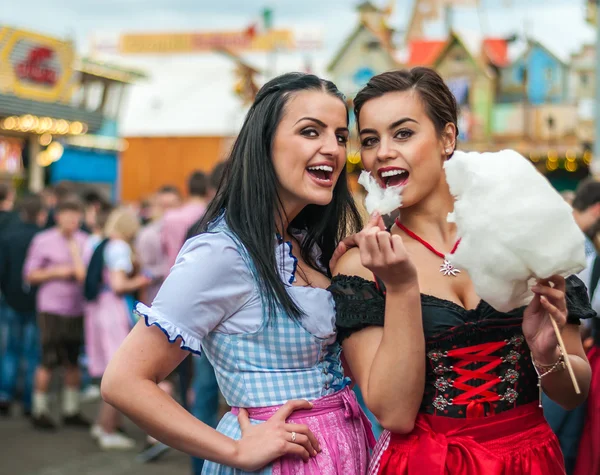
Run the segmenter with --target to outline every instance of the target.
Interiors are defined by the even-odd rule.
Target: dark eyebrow
[[[326,124],[320,120],[312,117],[303,117],[297,121],[295,125],[304,120],[307,120],[312,121],[316,123],[322,127],[325,128],[327,127],[327,124]]]
[[[393,122],[387,129],[391,130],[407,122],[415,122],[413,123],[420,124],[416,120],[406,117]],[[362,135],[363,134],[370,133],[375,134],[378,132],[374,129],[363,129],[358,132]]]
[[[327,128],[327,124],[326,124],[320,120],[312,117],[303,117],[296,122],[296,124],[304,120],[312,121],[316,123],[323,128]],[[336,129],[336,132],[349,132],[349,129],[346,127],[341,127]]]

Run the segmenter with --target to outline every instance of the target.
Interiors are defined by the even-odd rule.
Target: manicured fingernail
[[[317,451],[315,450],[313,450],[313,456],[317,456]]]
[[[378,211],[374,211],[371,215],[372,218],[375,218],[380,216],[380,213]]]

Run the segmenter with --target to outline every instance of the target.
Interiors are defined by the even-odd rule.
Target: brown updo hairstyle
[[[448,123],[453,123],[456,128],[455,140],[458,136],[458,107],[454,96],[439,74],[431,68],[417,67],[409,70],[398,70],[386,72],[372,77],[367,84],[357,94],[354,100],[354,109],[356,121],[359,128],[359,115],[364,104],[369,100],[380,97],[387,93],[413,90],[418,93],[428,116],[433,123],[437,132],[440,137]],[[453,151],[448,158],[452,157]]]

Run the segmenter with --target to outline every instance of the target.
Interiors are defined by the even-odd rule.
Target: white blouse
[[[190,239],[184,244],[171,271],[150,308],[140,303],[135,310],[146,318],[147,325],[156,324],[167,333],[173,342],[178,336],[182,338],[181,346],[199,353],[203,338],[211,332],[230,334],[250,333],[259,330],[263,321],[263,307],[257,283],[233,239],[223,232],[201,234]],[[293,286],[297,260],[293,254],[291,242],[275,243],[278,269],[287,291],[304,313],[299,323],[311,334],[324,339],[335,340],[335,310],[333,298],[327,290],[318,288]]]

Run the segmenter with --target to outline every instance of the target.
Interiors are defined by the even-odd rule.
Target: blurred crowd
[[[163,186],[144,202],[130,205],[115,205],[96,189],[79,190],[74,184],[65,182],[46,188],[42,193],[19,196],[9,184],[0,184],[0,417],[28,417],[34,430],[58,431],[68,427],[87,430],[102,450],[133,450],[136,442],[124,432],[122,418],[116,409],[101,401],[96,420],[87,420],[81,412],[82,399],[100,397],[99,383],[108,363],[139,318],[134,314],[134,302],[139,301],[150,305],[172,266],[183,243],[203,214],[221,179],[224,165],[219,163],[209,175],[198,171],[191,174],[185,196],[176,186]],[[190,356],[175,373],[165,379],[160,387],[206,423],[216,427],[219,405],[219,392],[212,367],[204,357]],[[146,445],[138,456],[141,461],[152,461],[169,449],[148,436]],[[54,405],[56,388],[60,389],[59,404]],[[195,461],[199,474],[203,461]]]
[[[189,178],[186,196],[175,186],[163,186],[142,203],[116,206],[95,189],[78,191],[72,183],[60,183],[37,194],[28,194],[18,198],[9,184],[0,185],[0,417],[29,417],[34,430],[55,431],[68,427],[87,430],[102,450],[134,450],[136,442],[123,431],[122,415],[103,401],[95,420],[87,420],[80,411],[82,399],[99,397],[99,383],[108,363],[138,319],[134,310],[134,301],[151,304],[186,238],[194,233],[195,224],[201,219],[221,180],[224,164],[218,164],[210,174],[195,171]],[[206,358],[191,355],[160,386],[206,424],[216,427],[220,398],[214,371]],[[585,234],[588,267],[581,275],[589,290],[594,309],[600,313],[600,213],[600,181],[589,180],[582,183],[576,192],[564,193],[564,198],[572,205],[575,220]],[[546,417],[559,437],[569,473],[573,471],[577,460],[582,434],[600,422],[593,419],[600,395],[592,391],[587,405],[568,413],[549,400],[544,401]],[[170,448],[147,436],[146,444],[137,457],[142,462],[155,460]],[[582,337],[590,354],[600,345],[597,318],[582,327]],[[54,409],[50,394],[57,386],[60,390],[60,406]],[[203,461],[193,459],[193,472],[200,474]],[[371,417],[377,434],[381,430],[375,419]]]

